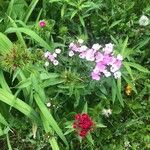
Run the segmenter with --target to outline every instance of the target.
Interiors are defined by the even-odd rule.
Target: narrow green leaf
[[[87,102],[86,102],[83,108],[82,113],[87,113],[87,111],[88,107]]]
[[[11,91],[4,77],[3,71],[1,69],[0,71],[0,84],[2,88],[7,90],[7,91],[11,92]]]
[[[38,122],[39,124],[40,120],[39,117],[33,108],[32,108],[27,104],[18,98],[15,98],[15,96],[9,92],[0,88],[0,101],[1,101],[15,108],[24,114],[28,117],[35,121],[36,122]]]
[[[133,81],[134,79],[131,68],[130,67],[127,62],[123,62],[123,64],[130,76]]]
[[[50,46],[38,35],[33,31],[29,29],[25,28],[8,28],[5,32],[7,33],[20,32],[28,35],[32,38],[37,42],[41,45],[39,46],[45,47],[43,48],[47,49],[51,51],[52,50]]]
[[[63,18],[65,13],[66,5],[64,4],[61,9],[61,18]]]
[[[7,36],[0,32],[0,52],[1,54],[5,54],[9,52],[11,49],[13,45],[11,41],[7,38]]]
[[[52,148],[52,150],[59,150],[59,147],[54,135],[54,134],[50,126],[49,127],[49,123],[43,114],[41,112],[41,117],[43,124],[46,134],[48,134],[49,138],[49,142]]]
[[[123,108],[124,106],[124,104],[123,99],[121,93],[121,78],[117,79],[117,87],[118,91],[117,92],[117,96],[119,101]]]
[[[146,73],[150,73],[150,71],[144,67],[139,64],[131,62],[127,62],[125,63],[132,67],[142,72]]]
[[[38,94],[36,92],[34,96],[34,97],[37,104],[40,110],[45,118],[49,124],[54,130],[63,141],[66,145],[68,148],[68,143],[65,137],[62,132],[62,131],[59,127],[57,123],[54,119],[50,112],[47,108],[43,102],[40,98]]]
[[[122,20],[119,20],[114,22],[110,25],[109,29],[110,29],[119,24]]]
[[[24,16],[25,16],[24,22],[27,23],[28,20],[31,15],[39,0],[32,0],[32,1],[29,6]]]
[[[125,41],[123,43],[121,51],[121,55],[124,57],[125,50],[127,46],[128,41],[128,37],[126,37]]]
[[[6,126],[8,126],[8,124],[4,117],[3,117],[1,113],[0,114],[0,123],[1,123]]]
[[[85,27],[85,23],[83,17],[79,15],[79,19],[83,27]]]
[[[112,88],[111,86],[112,95],[112,102],[114,103],[116,99],[117,91],[117,86],[115,80],[113,78],[112,83]]]

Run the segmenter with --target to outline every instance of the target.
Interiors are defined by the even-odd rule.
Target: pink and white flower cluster
[[[55,66],[59,64],[58,60],[56,59],[59,53],[60,54],[61,53],[61,49],[55,49],[55,51],[56,52],[52,53],[48,51],[44,53],[44,56],[47,60],[45,63],[46,68],[48,65],[49,67],[49,62],[51,62],[54,66],[55,64]]]
[[[90,61],[95,62],[95,66],[92,71],[91,74],[93,80],[101,80],[99,79],[103,76],[108,77],[112,75],[113,75],[115,79],[120,78],[121,74],[120,70],[122,63],[123,58],[119,53],[116,57],[114,54],[113,51],[113,44],[109,43],[110,44],[105,44],[105,46],[103,47],[99,44],[97,43],[92,46],[92,48],[88,48],[87,46],[83,44],[83,40],[79,39],[78,42],[74,42],[70,43],[69,48],[69,56],[71,57],[76,54],[79,54],[79,56],[81,59],[85,59],[88,61]]]

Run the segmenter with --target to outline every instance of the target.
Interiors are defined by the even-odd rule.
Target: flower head
[[[92,120],[91,119],[88,114],[82,113],[84,114],[77,114],[75,117],[75,121],[73,123],[73,128],[77,131],[78,135],[82,137],[82,138],[86,137],[87,133],[91,130],[94,124]]]
[[[40,22],[39,20],[39,26],[42,28],[46,26],[46,24],[45,20],[41,20]]]
[[[102,112],[103,115],[107,117],[108,117],[112,114],[112,110],[110,109],[103,109]]]
[[[149,20],[147,16],[143,15],[142,15],[139,20],[139,25],[142,26],[147,26],[149,24]]]

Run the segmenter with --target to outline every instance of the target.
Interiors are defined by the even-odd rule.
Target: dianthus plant
[[[76,54],[78,54],[81,59],[86,59],[84,60],[94,62],[94,68],[92,68],[91,75],[92,79],[95,80],[100,80],[103,76],[107,78],[108,77],[112,75],[115,79],[120,78],[121,74],[120,70],[122,63],[123,57],[119,54],[115,55],[114,52],[113,44],[110,43],[103,46],[97,43],[98,44],[92,44],[94,45],[90,48],[83,44],[83,40],[79,39],[78,42],[74,42],[70,43],[69,48],[69,56],[72,57]]]

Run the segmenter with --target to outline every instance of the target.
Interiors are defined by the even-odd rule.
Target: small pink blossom
[[[99,62],[103,60],[103,54],[101,52],[97,52],[95,56],[96,62]]]
[[[95,68],[98,68],[100,72],[103,72],[106,68],[106,66],[100,62],[97,63]]]
[[[51,53],[48,57],[49,60],[53,62],[55,59],[55,58]]]
[[[95,51],[92,49],[90,49],[86,51],[86,60],[90,61],[94,61],[95,60],[95,56],[93,55],[95,55]]]
[[[46,22],[44,20],[40,20],[42,21],[39,21],[39,26],[43,28],[44,27],[46,26]]]
[[[98,80],[96,81],[100,80],[100,75],[99,74],[95,74],[93,71],[91,74],[93,80]]]

